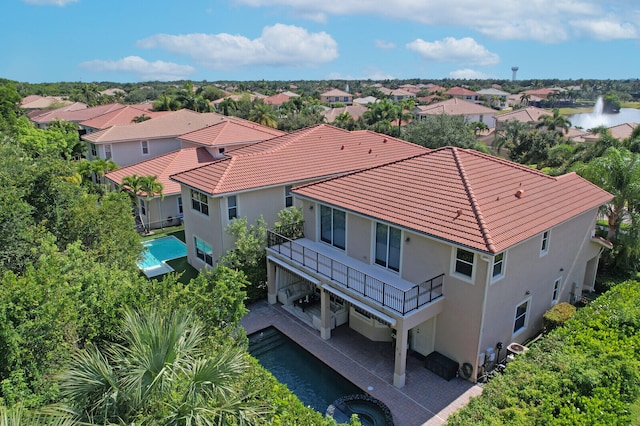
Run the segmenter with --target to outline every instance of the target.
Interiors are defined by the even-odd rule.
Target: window
[[[460,248],[457,248],[456,252],[455,269],[454,269],[456,273],[466,276],[471,278],[473,274],[474,253]]]
[[[375,263],[388,268],[399,273],[400,263],[401,233],[400,229],[379,223],[376,223]]]
[[[105,159],[109,160],[110,159],[112,158],[111,148],[111,144],[107,144],[106,146],[105,144]]]
[[[504,252],[502,252],[494,256],[493,261],[492,280],[496,280],[500,278],[504,275],[504,266],[505,256]]]
[[[237,208],[237,199],[235,195],[227,197],[227,199],[228,219],[231,220],[235,219],[238,215]]]
[[[191,190],[192,209],[197,211],[205,215],[209,216],[208,200],[207,196],[199,191]]]
[[[146,215],[146,208],[145,201],[143,199],[139,199],[140,205],[140,211],[141,215],[147,216]]]
[[[542,239],[541,246],[540,254],[543,255],[547,253],[548,252],[549,244],[549,231],[545,231],[542,235]]]
[[[291,185],[287,185],[286,187],[285,185],[285,207],[287,208],[293,206],[293,196],[291,193],[292,186]]]
[[[94,158],[98,156],[97,152],[97,148],[95,144],[91,143],[90,146],[91,156]]]
[[[530,299],[528,299],[516,307],[514,326],[513,332],[516,334],[525,329],[527,325],[527,315]]]
[[[183,208],[182,197],[178,195],[177,200],[178,212],[181,216],[183,213]]]
[[[344,250],[346,246],[346,213],[343,211],[335,209],[325,206],[321,206],[320,212],[321,218],[320,222],[321,230],[321,240],[336,247]]]
[[[207,264],[213,266],[212,250],[211,246],[202,240],[194,236],[194,239],[196,251],[196,256]]]
[[[149,153],[148,145],[148,141],[143,141],[141,142],[142,150],[142,154],[144,155],[148,155]]]
[[[555,280],[553,285],[552,300],[552,304],[553,304],[557,303],[560,295],[561,284],[562,282],[562,277],[560,277]]]

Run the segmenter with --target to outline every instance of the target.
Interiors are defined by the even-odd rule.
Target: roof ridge
[[[277,136],[266,141],[271,141],[280,137],[293,136],[271,148],[267,150],[238,155],[240,156],[237,157],[265,155],[274,153],[281,150],[290,145],[304,136],[314,133],[321,128],[327,127],[326,124],[321,123],[315,125],[296,132],[286,134],[281,136]],[[266,142],[264,140],[260,143]]]
[[[224,171],[220,177],[217,181],[215,185],[210,192],[211,194],[215,194],[216,190],[220,187],[229,173],[233,165],[238,157],[229,157],[229,162],[226,166]]]
[[[487,225],[483,216],[472,188],[468,179],[461,159],[458,154],[458,149],[455,147],[450,147],[457,168],[460,174],[462,182],[469,199],[473,212],[480,227],[481,232],[486,245],[490,252],[495,253],[496,251],[495,245],[487,227]]]

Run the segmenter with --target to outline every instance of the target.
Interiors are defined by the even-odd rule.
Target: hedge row
[[[482,395],[473,399],[467,406],[449,418],[448,425],[625,425],[633,423],[631,411],[633,406],[637,406],[640,395],[640,282],[628,281],[617,286],[580,311],[562,327],[557,328],[528,351],[509,364],[504,374],[496,378],[486,385]]]

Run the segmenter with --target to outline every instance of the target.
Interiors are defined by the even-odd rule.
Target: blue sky
[[[0,77],[26,82],[91,81],[135,82],[153,80],[291,80],[417,78],[425,79],[460,78],[511,79],[511,66],[519,66],[518,79],[562,78],[624,79],[640,77],[640,2],[632,0],[503,0],[490,2],[473,0],[235,0],[3,0],[0,9]]]

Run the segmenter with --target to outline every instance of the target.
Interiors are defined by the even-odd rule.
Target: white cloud
[[[183,79],[189,75],[194,73],[195,69],[188,65],[181,65],[169,62],[159,61],[149,62],[137,56],[131,56],[115,61],[103,60],[96,60],[85,62],[80,64],[81,67],[94,71],[101,72],[128,72],[136,74],[141,81],[152,80],[170,81]]]
[[[320,22],[324,22],[332,15],[346,16],[371,14],[386,18],[412,21],[431,26],[446,26],[466,27],[486,35],[500,39],[534,40],[549,43],[556,43],[575,37],[592,37],[603,40],[603,33],[608,33],[606,39],[628,38],[632,33],[634,38],[639,37],[638,30],[640,23],[632,17],[638,13],[640,6],[639,2],[628,0],[609,1],[595,0],[536,0],[532,1],[508,0],[481,3],[476,0],[450,0],[445,3],[421,0],[391,0],[383,1],[341,0],[233,0],[237,3],[255,7],[278,7],[286,12]],[[616,28],[609,32],[598,29],[604,15]],[[583,24],[576,26],[569,19]],[[585,27],[591,27],[592,31],[585,31]]]
[[[78,1],[79,0],[22,0],[26,3],[36,5],[48,5],[59,6],[61,7],[66,5],[67,4],[74,3]]]
[[[259,66],[263,65],[276,66],[309,67],[332,61],[338,57],[338,50],[336,41],[326,32],[310,33],[305,28],[289,25],[277,24],[264,28],[260,37],[252,40],[242,35],[233,35],[224,33],[216,34],[192,34],[180,35],[158,34],[138,41],[136,46],[144,48],[160,48],[174,53],[185,54],[203,65],[213,69],[232,69],[245,66]]]
[[[638,38],[638,29],[633,25],[626,23],[621,23],[611,19],[601,19],[603,20],[583,21],[571,21],[570,24],[577,32],[585,37],[605,41],[619,39],[633,39]]]
[[[375,47],[379,48],[380,49],[393,49],[396,47],[395,43],[389,42],[382,40],[375,40]]]
[[[407,44],[406,47],[420,54],[424,59],[442,62],[452,62],[473,65],[482,65],[480,66],[495,65],[501,61],[498,55],[489,51],[483,46],[479,44],[472,38],[468,37],[460,39],[456,39],[452,37],[447,37],[441,40],[430,42],[421,39],[417,39]]]
[[[449,78],[460,79],[487,79],[492,77],[482,72],[470,69],[461,69],[459,70],[453,71],[449,73]]]

